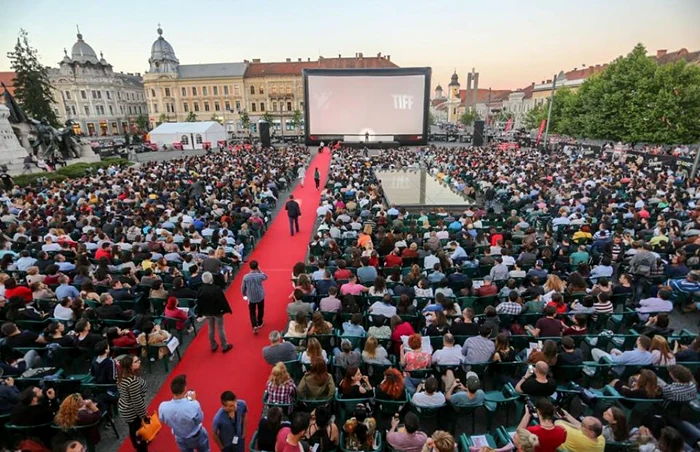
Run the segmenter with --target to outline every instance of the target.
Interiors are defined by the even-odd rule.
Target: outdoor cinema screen
[[[306,134],[312,141],[330,137],[351,141],[405,141],[400,138],[410,137],[409,141],[422,139],[427,133],[430,68],[391,69],[305,70],[306,101]]]

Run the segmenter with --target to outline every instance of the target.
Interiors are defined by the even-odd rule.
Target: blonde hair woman
[[[545,294],[543,297],[543,301],[550,302],[553,294],[558,293],[563,294],[566,288],[566,283],[560,279],[557,275],[552,274],[548,276],[546,281],[544,285],[544,290]]]
[[[323,359],[322,360],[327,362],[327,354],[325,350],[321,346],[320,342],[315,338],[310,338],[307,344],[307,348],[301,355],[300,361],[305,364],[310,364],[313,358]]]
[[[383,364],[388,365],[392,363],[388,358],[387,350],[379,344],[377,338],[374,336],[369,336],[365,343],[364,349],[362,353],[362,359],[365,363],[372,364]]]
[[[667,366],[676,364],[676,359],[668,344],[666,338],[657,334],[652,340],[649,350],[652,355],[652,363],[655,365]]]
[[[285,333],[285,337],[295,337],[302,338],[307,336],[308,326],[309,328],[307,315],[303,312],[298,312],[295,318],[295,320],[291,320],[288,325],[287,332]]]
[[[266,384],[266,390],[267,396],[266,403],[271,404],[279,404],[290,405],[294,403],[296,392],[296,385],[289,374],[283,362],[278,362],[273,368]]]

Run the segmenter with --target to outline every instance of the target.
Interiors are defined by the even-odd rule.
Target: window
[[[263,86],[260,86],[259,89],[259,94],[263,95],[264,94],[264,90]]]
[[[64,96],[65,94],[65,99],[67,100],[71,100],[71,95],[69,91],[65,91]]]
[[[97,93],[97,97],[98,99],[102,99],[102,95],[101,91],[98,90]]]
[[[234,85],[234,94],[235,96],[239,96],[240,95],[239,91],[239,87],[238,85]]]
[[[184,103],[183,104],[183,108],[184,112],[189,112],[189,106],[187,102],[186,102]]]
[[[254,86],[251,86],[250,89],[250,94],[254,95],[255,94],[255,90]]]
[[[265,111],[265,104],[264,102],[260,102],[260,111],[263,112]]]
[[[256,133],[257,131],[257,124],[253,123],[250,124],[251,132]]]
[[[96,99],[97,98],[96,91],[94,90],[92,90],[91,93],[93,99]]]
[[[304,103],[305,102],[301,101],[299,102],[300,108],[301,109],[305,108],[304,107]]]
[[[187,92],[185,87],[182,87],[181,90],[181,94],[184,98],[185,97],[187,96]]]
[[[286,89],[286,93],[287,95],[291,95],[292,94],[291,90],[291,86],[287,86]]]
[[[273,95],[275,95],[277,91],[276,86],[274,85],[272,86],[271,87],[270,93]]]
[[[185,145],[189,145],[189,137],[186,135],[182,135],[181,140],[181,144]]]
[[[128,114],[132,114],[132,106],[128,106]]]
[[[289,101],[287,103],[287,111],[292,111],[292,103],[293,102]]]
[[[129,93],[132,100],[135,100],[135,95],[132,91],[132,93]]]
[[[225,111],[231,111],[231,108],[230,101],[225,101]]]
[[[290,131],[294,131],[295,129],[294,124],[289,121],[285,121],[285,130]]]
[[[210,107],[208,102],[204,102],[204,111],[206,112],[210,111]]]
[[[224,96],[225,95],[229,95],[229,85],[228,87],[227,85],[223,87]]]
[[[251,105],[251,110],[252,112],[256,112],[257,111],[256,109],[256,105],[257,104],[253,103]]]
[[[201,134],[196,134],[195,139],[196,144],[202,144],[202,138]]]
[[[85,105],[87,106],[84,106],[85,113],[86,115],[90,115],[90,111],[89,106]]]
[[[82,90],[80,91],[81,95],[82,100],[83,99],[87,99],[86,91]]]
[[[124,114],[124,110],[123,106],[120,105],[120,113],[123,114]]]
[[[106,98],[109,100],[111,100],[111,93],[108,91],[104,92],[106,93]]]
[[[192,94],[193,96],[197,96],[197,88],[195,87],[190,88],[192,89]]]
[[[272,102],[272,111],[277,111],[277,102]]]
[[[168,87],[164,88],[164,92],[166,97],[170,97],[170,88],[166,88]]]
[[[113,110],[113,106],[111,105],[109,105],[109,111],[110,115],[113,115],[114,114]]]
[[[214,110],[218,112],[219,110],[220,112],[220,104],[219,102],[215,102],[214,105]]]
[[[213,95],[216,96],[218,95],[218,88],[219,87],[215,86],[213,88]]]
[[[202,90],[203,96],[207,96],[208,94],[208,90],[206,86],[202,88]]]
[[[200,110],[199,111],[199,106],[198,102],[194,102],[193,107],[195,112],[199,112]]]
[[[158,113],[158,107],[156,103],[153,103],[153,109],[154,113]]]
[[[75,106],[71,106],[71,110],[73,115],[74,115],[78,114],[76,112],[76,108]]]
[[[71,113],[70,106],[66,105],[65,107],[66,115],[70,115]]]
[[[235,105],[236,111],[239,111],[241,106],[240,103],[240,101],[235,101]]]
[[[121,100],[121,92],[117,92],[117,99],[120,100]]]
[[[155,90],[153,89],[151,89],[151,97],[156,97]]]

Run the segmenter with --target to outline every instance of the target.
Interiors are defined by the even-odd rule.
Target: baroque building
[[[397,67],[388,56],[365,57],[361,52],[352,57],[325,58],[321,56],[316,60],[298,58],[294,62],[290,57],[283,62],[263,62],[259,59],[234,63],[180,64],[172,45],[163,37],[163,29],[157,28],[158,37],[152,45],[148,71],[144,75],[144,85],[151,128],[162,122],[183,122],[194,115],[197,121],[217,120],[222,123],[229,134],[242,133],[257,133],[257,123],[266,113],[272,117],[271,130],[274,135],[297,135],[303,132],[303,118],[300,125],[293,120],[296,111],[304,113],[304,92],[302,70],[313,68],[380,68]],[[240,115],[247,112],[250,122],[250,130],[243,130]]]
[[[99,58],[91,46],[83,40],[83,35],[78,31],[76,43],[72,47],[70,57],[66,49],[58,68],[49,68],[49,76],[53,87],[56,113],[61,123],[71,119],[74,123],[74,132],[90,137],[102,138],[122,136],[126,133],[134,133],[137,128],[137,117],[147,114],[143,84],[140,74],[114,72],[112,65],[108,63],[101,53]]]

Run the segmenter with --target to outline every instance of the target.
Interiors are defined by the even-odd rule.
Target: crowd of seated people
[[[672,328],[672,317],[682,310],[694,311],[696,292],[700,292],[700,232],[694,182],[668,171],[651,171],[634,163],[618,164],[575,159],[523,149],[504,154],[493,149],[429,148],[421,150],[395,149],[370,158],[349,148],[335,154],[317,213],[320,227],[310,243],[308,260],[295,265],[292,310],[303,306],[304,319],[320,315],[334,326],[334,339],[314,334],[308,321],[292,317],[286,331],[276,332],[270,347],[288,351],[282,361],[293,381],[325,381],[325,391],[310,400],[308,392],[289,401],[293,414],[323,405],[345,420],[353,414],[343,399],[370,405],[377,416],[384,414],[382,400],[405,401],[395,425],[404,424],[402,439],[415,437],[414,450],[424,441],[421,414],[437,410],[440,428],[450,429],[451,412],[482,407],[494,416],[503,416],[509,402],[524,412],[522,420],[497,446],[534,450],[533,442],[546,445],[546,451],[562,446],[571,451],[604,450],[606,442],[648,450],[682,450],[684,438],[693,447],[698,439],[697,379],[700,375],[698,332]],[[424,169],[455,191],[483,202],[484,207],[471,207],[458,212],[441,209],[412,211],[387,205],[375,169],[410,171]],[[309,341],[316,339],[326,353],[319,358],[315,371],[299,366]],[[341,441],[349,436],[353,426],[339,423]],[[380,365],[375,359],[377,346],[387,352]],[[499,430],[490,423],[485,431],[495,437]],[[341,446],[360,451],[353,439]],[[407,413],[419,413],[419,428]],[[399,441],[391,445],[403,451],[406,445]],[[339,389],[331,396],[331,380]],[[394,437],[378,433],[384,442]]]
[[[179,353],[174,333],[195,332],[201,290],[210,274],[214,284],[224,288],[264,231],[279,196],[309,157],[303,147],[290,147],[267,154],[245,149],[165,161],[147,162],[135,167],[109,167],[96,174],[61,182],[41,180],[30,186],[2,191],[0,235],[0,368],[2,374],[0,419],[13,428],[0,447],[35,436],[47,446],[76,437],[93,446],[100,440],[99,422],[111,423],[111,415],[119,400],[116,356],[128,356],[133,378],[137,378],[140,359],[149,364],[162,359],[165,365]],[[119,403],[119,415],[136,419],[134,408]],[[81,380],[71,386],[71,375],[81,375]],[[41,425],[35,434],[26,427]],[[129,390],[142,384],[127,384]]]

